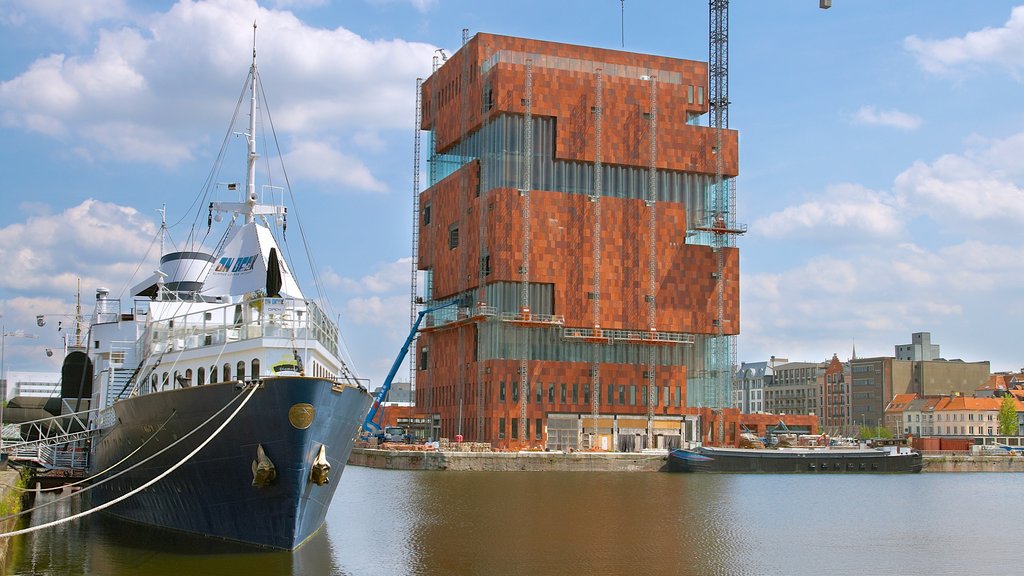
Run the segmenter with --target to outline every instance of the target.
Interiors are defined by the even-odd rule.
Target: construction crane
[[[745,227],[736,223],[736,199],[735,184],[732,178],[725,178],[723,174],[724,162],[723,136],[728,127],[729,96],[728,91],[728,0],[709,0],[709,96],[708,100],[709,126],[713,131],[713,153],[715,157],[715,177],[704,199],[704,210],[694,228],[698,241],[711,247],[715,257],[715,299],[713,323],[714,333],[705,347],[703,370],[699,373],[700,385],[698,405],[718,409],[731,405],[731,387],[732,367],[735,357],[735,336],[726,334],[724,306],[725,290],[725,251],[736,246],[736,236],[745,232]]]

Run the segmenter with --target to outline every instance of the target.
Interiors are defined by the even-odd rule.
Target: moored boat
[[[254,53],[246,88],[250,99],[248,128],[241,134],[248,143],[246,184],[225,186],[238,201],[209,203],[207,227],[225,220],[226,230],[213,251],[199,246],[162,255],[158,272],[134,287],[129,310],[104,289],[98,289],[86,347],[68,354],[64,365],[80,367],[75,378],[65,371],[62,396],[77,410],[93,409],[90,467],[93,483],[88,489],[93,507],[132,522],[289,551],[300,546],[321,527],[372,397],[340,357],[338,327],[315,301],[305,297],[280,249],[288,212],[282,204],[261,202],[274,192],[258,190],[255,184],[257,95],[261,94]]]
[[[763,449],[756,448],[702,447],[691,449],[677,449],[669,453],[668,467],[671,472],[761,473],[813,473],[824,474],[847,473],[911,473],[920,472],[922,468],[922,455],[908,448],[899,446],[886,446],[877,448],[832,448],[828,447]]]

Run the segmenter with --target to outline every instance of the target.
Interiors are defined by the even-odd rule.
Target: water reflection
[[[375,547],[391,561],[374,567],[374,574],[623,574],[638,570],[638,560],[648,573],[744,573],[736,569],[735,520],[722,482],[707,482],[707,477],[662,474],[554,472],[550,473],[394,472],[353,469],[353,483],[366,473],[376,475],[376,483],[366,487],[366,496],[376,496],[374,506],[382,506],[369,529],[375,537],[351,533],[340,548],[340,564],[358,574],[369,573],[370,566],[358,561],[358,548]],[[719,502],[709,518],[706,502]]]
[[[229,542],[211,540],[180,533],[164,531],[122,521],[98,513],[82,519],[18,537],[12,551],[13,575],[64,575],[83,574],[113,576],[179,576],[183,574],[208,574],[250,576],[261,574],[304,576],[332,574],[346,574],[333,561],[328,530],[321,530],[305,545],[294,553],[264,550]],[[80,499],[53,503],[54,496],[44,494],[37,498],[37,504],[52,503],[32,512],[31,524],[37,525],[74,514],[80,510]]]
[[[1016,547],[993,545],[992,534],[1015,533],[1019,515],[1005,495],[1014,493],[1018,482],[1016,474],[937,474],[861,476],[773,475],[698,475],[647,473],[573,473],[401,472],[348,467],[327,517],[327,526],[297,552],[272,552],[145,528],[96,515],[12,540],[9,575],[58,575],[149,576],[206,574],[252,576],[494,574],[729,574],[904,574],[1017,573]],[[42,509],[31,518],[35,525],[78,512],[73,500]]]

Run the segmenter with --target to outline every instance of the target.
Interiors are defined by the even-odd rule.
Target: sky
[[[258,22],[258,62],[296,202],[293,207],[314,257],[314,266],[291,264],[308,294],[316,274],[337,315],[355,370],[380,385],[408,333],[416,78],[429,76],[437,48],[451,54],[462,44],[462,29],[707,61],[708,2],[671,0],[586,0],[491,2],[468,0],[266,0],[154,1],[0,0],[0,309],[6,370],[58,370],[61,340],[55,324],[74,310],[79,281],[84,311],[91,312],[97,286],[123,296],[158,265],[153,245],[165,203],[172,241],[183,242],[192,222],[191,205],[207,179],[250,63],[253,21]],[[1024,272],[1019,224],[1024,218],[1024,3],[998,0],[837,0],[825,11],[813,0],[733,0],[729,20],[729,125],[739,131],[738,221],[749,226],[740,240],[741,322],[737,361],[756,362],[775,356],[802,362],[851,357],[890,356],[916,332],[930,332],[945,358],[990,362],[994,372],[1024,367],[1017,326],[1024,325]],[[39,328],[39,313],[52,320]]]

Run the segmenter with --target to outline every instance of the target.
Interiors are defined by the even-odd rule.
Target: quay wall
[[[923,472],[1024,472],[1024,457],[1020,456],[1000,455],[973,455],[961,453],[931,454],[925,453],[924,458]]]
[[[20,506],[15,509],[6,509],[21,499],[21,492],[16,488],[20,477],[19,471],[6,468],[0,471],[0,503],[4,503],[0,510],[0,516],[5,516],[20,511]],[[0,573],[6,574],[8,556],[10,552],[12,538],[2,538],[0,542]],[[0,533],[12,532],[16,527],[18,517],[5,519],[0,524]]]
[[[665,453],[511,452],[408,451],[365,448],[355,448],[347,464],[372,468],[395,470],[508,471],[657,472],[666,469],[667,459]],[[972,455],[960,453],[924,454],[923,472],[1024,472],[1024,457],[1001,455]]]
[[[366,448],[354,448],[347,464],[381,469],[404,470],[500,471],[614,471],[618,472],[633,471],[658,471],[665,467],[668,458],[665,454],[623,453],[604,453],[516,452],[405,451],[387,450]]]

